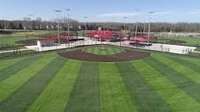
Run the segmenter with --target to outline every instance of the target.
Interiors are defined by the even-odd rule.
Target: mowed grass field
[[[16,47],[20,46],[20,44],[16,42],[23,40],[38,39],[43,36],[57,33],[54,31],[31,31],[29,32],[17,32],[10,34],[3,34],[5,35],[1,34],[0,37],[0,50],[2,47],[2,50],[5,50],[5,47],[9,47],[11,49],[18,48]]]
[[[172,44],[176,45],[177,44],[189,46],[197,46],[195,47],[200,46],[200,37],[198,36],[179,36],[171,35],[173,36],[165,35],[161,35],[163,36],[158,36],[158,40],[155,40],[155,42],[168,44]]]
[[[140,60],[125,62],[111,62],[107,63],[99,62],[91,62],[67,59],[61,57],[54,52],[51,52],[42,54],[11,59],[0,59],[0,112],[200,112],[200,60],[196,58],[175,55],[160,53],[153,53],[150,57]],[[122,50],[113,47],[102,49],[103,48],[94,47],[89,49],[84,49],[96,54],[113,54]]]

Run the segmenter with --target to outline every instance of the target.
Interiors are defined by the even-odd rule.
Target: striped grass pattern
[[[0,60],[0,112],[200,112],[200,60],[196,58],[157,53],[153,53],[152,56],[141,60],[126,62],[114,62],[110,63],[96,62],[90,62],[65,59],[53,53],[47,53],[34,56],[29,56],[21,58]],[[123,50],[113,47],[109,47],[102,51],[97,47],[89,47],[86,51],[102,55],[109,55],[113,53],[122,52]]]

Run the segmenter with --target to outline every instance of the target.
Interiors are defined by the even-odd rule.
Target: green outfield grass
[[[153,41],[155,42],[169,44],[175,44],[176,46],[176,44],[180,45],[195,46],[200,46],[200,37],[198,36],[194,37],[184,36],[169,36],[165,35],[158,37],[158,40]]]
[[[68,59],[61,57],[55,52],[47,52],[49,53],[38,54],[34,56],[28,56],[5,59],[0,59],[0,112],[200,112],[200,62],[199,58],[162,53],[152,52],[151,56],[144,59],[124,62],[91,62]],[[97,46],[83,48],[85,51],[99,55],[109,55],[124,51],[123,50],[125,49],[112,46],[101,46],[105,48]]]
[[[0,35],[0,50],[13,49],[19,47],[23,47],[18,43],[16,42],[22,40],[37,39],[41,37],[47,35],[54,34],[57,32],[53,31],[33,31],[31,32],[18,32],[11,34],[4,35]]]

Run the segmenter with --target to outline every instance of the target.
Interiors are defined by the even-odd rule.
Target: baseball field
[[[0,59],[0,112],[200,112],[200,61],[198,58],[164,53],[141,51],[143,53],[149,53],[144,57],[135,59],[131,59],[124,61],[111,60],[106,62],[97,60],[97,61],[73,59],[54,51],[55,52],[50,52],[14,58]],[[126,48],[121,48],[113,46],[91,46],[87,47],[77,48],[83,52],[99,56],[112,56],[121,53],[126,53]],[[69,52],[67,49],[61,52],[64,53]],[[139,50],[129,49],[134,52]]]

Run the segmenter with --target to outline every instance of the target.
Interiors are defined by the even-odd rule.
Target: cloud
[[[142,16],[146,16],[150,15],[151,12],[151,15],[165,15],[172,14],[172,12],[168,11],[151,11],[147,12],[143,11],[144,12],[139,11],[141,12],[137,11],[139,12],[124,12],[110,13],[106,13],[97,15],[96,17],[105,18],[105,17],[109,18],[116,17],[129,17]]]
[[[141,13],[133,12],[121,12],[119,13],[106,13],[98,15],[96,16],[99,17],[133,17],[140,14]]]
[[[199,15],[200,14],[200,10],[195,10],[187,12],[192,15]]]
[[[168,11],[159,11],[154,13],[156,14],[154,15],[165,15],[172,14],[172,12]]]
[[[148,12],[144,12],[144,15],[166,15],[173,14],[173,12],[169,11],[150,11]]]

